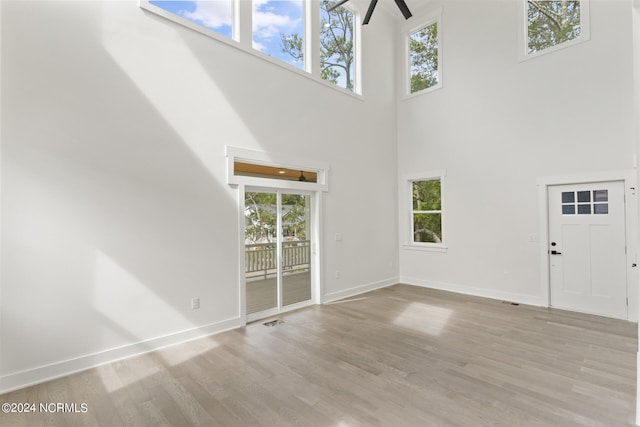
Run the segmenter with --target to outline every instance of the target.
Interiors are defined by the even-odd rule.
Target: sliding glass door
[[[269,191],[252,191],[248,188],[245,194],[245,262],[246,304],[247,321],[254,320],[276,314],[287,308],[294,308],[312,300],[311,283],[311,196],[304,193],[286,192],[277,190]]]

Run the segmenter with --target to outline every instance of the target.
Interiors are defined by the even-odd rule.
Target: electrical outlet
[[[192,310],[195,310],[200,308],[200,302],[199,297],[195,297],[191,299],[191,306]]]

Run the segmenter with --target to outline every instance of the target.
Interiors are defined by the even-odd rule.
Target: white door
[[[548,191],[549,221],[549,254],[551,306],[558,308],[601,315],[623,319],[627,319],[626,237],[624,185],[623,181],[551,186]]]

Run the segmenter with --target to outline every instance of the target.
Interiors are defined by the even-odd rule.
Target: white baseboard
[[[497,300],[506,301],[535,306],[543,307],[547,307],[548,305],[544,298],[521,294],[516,293],[504,292],[482,288],[477,288],[463,285],[441,282],[427,280],[408,277],[400,277],[400,283],[429,288],[453,292],[463,294],[493,299]]]
[[[234,329],[242,326],[240,317],[206,325],[155,338],[67,360],[27,370],[14,373],[0,377],[0,394],[6,393],[15,390],[61,377],[96,367],[108,363],[164,348],[170,346]]]
[[[635,421],[636,425],[640,426],[640,394],[636,392],[636,419]],[[637,355],[637,389],[635,390],[640,390],[640,352],[638,352]]]
[[[376,282],[371,283],[350,288],[345,290],[329,293],[323,296],[322,303],[328,303],[342,299],[352,297],[363,293],[382,288],[387,287],[399,283],[398,279],[399,278],[395,277]]]

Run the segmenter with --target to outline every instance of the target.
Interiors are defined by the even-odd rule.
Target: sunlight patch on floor
[[[210,351],[219,346],[219,344],[214,339],[209,337],[195,340],[187,343],[169,347],[158,351],[158,354],[168,365],[173,366],[179,365]]]
[[[110,363],[96,368],[102,383],[108,393],[114,392],[138,382],[153,375],[159,374],[163,369],[160,365],[154,364],[153,365],[143,364],[140,367],[136,366],[136,369],[124,369],[125,372],[119,372],[118,364],[123,363],[127,363],[126,359],[125,361]]]
[[[422,303],[413,302],[402,313],[397,316],[393,323],[399,326],[438,337],[446,326],[453,311],[449,309]]]

